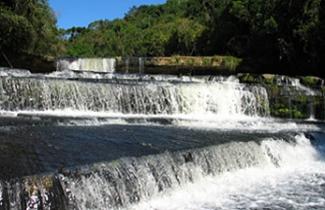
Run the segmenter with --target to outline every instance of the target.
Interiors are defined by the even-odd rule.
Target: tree
[[[324,0],[306,0],[294,1],[270,0],[168,0],[165,4],[135,7],[131,8],[124,18],[112,21],[101,20],[91,23],[88,28],[78,32],[73,27],[70,31],[74,31],[66,43],[69,55],[80,56],[162,56],[178,54],[183,55],[208,55],[225,54],[244,58],[243,64],[251,70],[275,73],[290,74],[319,74],[316,69],[321,69],[324,65]],[[306,69],[314,69],[307,72]]]
[[[30,59],[25,57],[34,55],[42,57],[58,55],[60,49],[59,40],[59,31],[56,27],[56,19],[46,0],[28,0],[24,1],[18,0],[6,0],[0,2],[0,49],[2,53],[7,55],[13,63],[18,63],[25,59]],[[1,64],[7,64],[2,60],[0,60]]]
[[[22,50],[27,51],[31,50],[33,45],[35,41],[35,32],[32,25],[27,19],[22,16],[17,15],[11,11],[0,7],[0,50],[3,52],[18,52]]]
[[[317,54],[319,55],[319,60],[320,60],[318,69],[320,70],[325,68],[325,2],[323,1],[321,1],[320,7],[319,24],[317,40],[318,44]],[[320,71],[319,74],[320,75],[321,75]]]

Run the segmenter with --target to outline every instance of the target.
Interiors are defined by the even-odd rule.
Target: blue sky
[[[55,13],[57,17],[58,21],[58,26],[62,28],[69,28],[73,26],[88,26],[88,24],[96,20],[101,19],[110,19],[110,20],[123,17],[128,10],[133,6],[137,6],[147,4],[158,4],[165,3],[167,0],[48,0]]]

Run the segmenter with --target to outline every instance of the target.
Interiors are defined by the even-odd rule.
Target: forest
[[[102,57],[125,56],[161,56],[184,55],[196,56],[229,55],[243,59],[242,70],[258,73],[273,73],[293,75],[314,75],[321,76],[321,71],[325,66],[325,1],[321,0],[194,0],[169,0],[163,5],[147,5],[131,8],[125,15],[124,19],[106,20],[98,20],[89,24],[88,27],[74,27],[66,30],[60,29],[56,26],[56,17],[46,0],[0,0],[0,66],[20,66],[38,60],[49,60],[59,57]]]

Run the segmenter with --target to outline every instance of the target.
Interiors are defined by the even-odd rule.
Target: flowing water
[[[115,70],[116,64],[116,60],[113,58],[86,58],[70,59],[66,58],[68,59],[61,59],[57,61],[57,70],[60,71],[66,70],[83,71],[101,72],[104,73],[113,73]]]
[[[270,117],[268,94],[263,86],[240,84],[236,78],[210,77],[191,78],[185,77],[134,75],[100,75],[93,73],[80,73],[64,71],[45,75],[36,75],[22,72],[13,74],[0,74],[0,209],[87,209],[178,210],[257,209],[325,209],[325,142],[324,123],[316,121],[298,121],[274,119]]]

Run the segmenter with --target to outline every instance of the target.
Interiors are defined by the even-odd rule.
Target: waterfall
[[[139,68],[139,73],[142,74],[144,73],[145,65],[145,60],[144,62],[145,59],[141,57],[138,58]]]
[[[141,209],[141,204],[151,205],[152,200],[181,191],[191,193],[195,190],[189,187],[207,183],[201,188],[204,194],[211,183],[216,190],[224,180],[219,178],[230,174],[236,181],[240,172],[252,170],[262,171],[270,178],[270,185],[261,185],[259,195],[268,202],[268,194],[263,191],[270,188],[277,199],[272,203],[277,206],[282,188],[273,185],[282,182],[272,182],[273,172],[301,169],[300,174],[293,180],[298,181],[309,175],[317,178],[315,187],[320,188],[325,181],[324,164],[322,155],[324,151],[322,125],[310,123],[306,124],[270,119],[269,101],[267,91],[262,85],[241,84],[236,77],[186,77],[162,76],[105,74],[85,72],[63,71],[45,75],[39,75],[22,72],[0,75],[0,113],[4,115],[1,130],[0,146],[3,162],[0,169],[5,169],[0,181],[0,210],[25,209],[29,210],[48,209],[121,209]],[[113,69],[107,65],[89,61],[79,61],[69,67],[61,67],[65,69]],[[88,127],[81,125],[76,126],[70,121],[112,120],[114,125],[94,126],[87,122]],[[246,183],[246,179],[254,180],[256,173],[243,174],[234,185],[226,186],[233,181],[223,183],[228,190],[241,182]],[[227,209],[246,209],[263,207],[251,205],[250,199],[245,199],[242,206]],[[73,113],[90,113],[99,118],[72,118]],[[229,195],[226,200],[242,201],[246,194],[246,187],[242,197]],[[315,164],[323,165],[319,170],[309,170],[305,167]],[[294,100],[289,93],[285,98],[290,107]],[[289,188],[288,194],[300,193],[303,188],[293,191]],[[128,123],[121,125],[114,123],[122,118]],[[62,113],[57,117],[48,117],[47,113]],[[210,130],[204,123],[214,124],[218,126]],[[317,113],[317,109],[310,104],[310,113]],[[215,206],[207,206],[203,204],[204,209],[220,209]],[[222,200],[223,190],[213,202]],[[141,72],[143,60],[139,60],[139,71]],[[156,208],[154,204],[151,209],[169,209],[160,206]],[[193,199],[189,196],[183,207],[188,207],[187,202]],[[146,121],[145,125],[140,123],[129,125],[133,122]],[[306,182],[298,184],[311,186],[307,178]],[[205,129],[197,129],[196,125],[203,125]],[[10,117],[13,112],[20,117]],[[155,119],[159,124],[150,125]],[[23,117],[31,113],[33,118]],[[192,205],[191,209],[203,209]],[[253,189],[249,195],[256,195]],[[315,199],[324,198],[317,195]],[[174,202],[163,202],[167,205]],[[319,194],[325,194],[320,189]],[[252,130],[244,129],[249,126]],[[297,176],[290,171],[290,175]],[[170,196],[177,200],[177,196]],[[69,65],[74,62],[67,61]]]
[[[308,109],[309,113],[309,117],[310,116],[308,120],[312,121],[315,120],[315,113],[313,99],[309,98],[308,107],[309,111]]]
[[[243,85],[237,82],[222,82],[200,83],[183,82],[181,83],[140,81],[132,82],[133,81],[117,82],[113,80],[100,82],[96,82],[54,79],[34,78],[0,78],[0,111],[40,111],[67,110],[74,111],[115,113],[126,114],[163,115],[208,115],[213,114],[219,117],[227,118],[233,116],[268,116],[268,99],[266,91],[263,87]]]
[[[162,154],[133,158],[123,158],[113,162],[105,162],[65,171],[58,175],[47,175],[30,177],[0,182],[0,209],[113,209],[126,208],[141,201],[147,200],[154,196],[158,196],[167,190],[181,187],[189,183],[194,183],[207,176],[216,176],[225,172],[233,172],[240,169],[254,167],[264,167],[275,168],[303,164],[320,159],[319,154],[308,139],[302,134],[284,136],[278,139],[274,138],[265,139],[260,142],[251,141],[243,142],[230,142],[211,147],[174,152],[166,152]]]
[[[116,63],[116,59],[114,58],[80,58],[78,59],[61,59],[57,61],[57,71],[69,70],[80,71],[91,71],[96,72],[111,73],[115,72]]]

